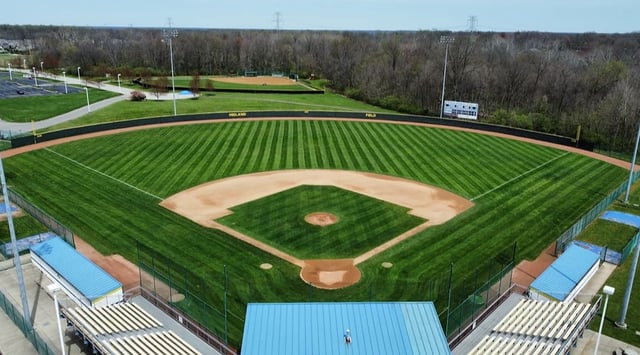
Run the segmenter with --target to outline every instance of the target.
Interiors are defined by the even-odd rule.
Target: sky
[[[389,0],[184,0],[177,1],[157,0],[144,1],[128,0],[89,1],[52,0],[31,0],[27,5],[19,1],[5,1],[0,12],[0,24],[139,27],[167,27],[170,18],[174,27],[181,28],[322,30],[404,31],[435,30],[465,31],[470,29],[499,32],[532,31],[581,33],[585,32],[614,33],[640,32],[640,23],[637,16],[640,12],[640,1],[636,0]]]

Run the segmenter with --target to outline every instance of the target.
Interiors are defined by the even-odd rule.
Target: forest
[[[0,25],[0,45],[28,59],[13,58],[13,67],[40,67],[41,61],[45,70],[74,72],[79,65],[84,75],[97,78],[120,73],[126,78],[170,75],[169,37],[171,41],[176,75],[241,75],[245,72],[296,74],[301,78],[324,78],[329,89],[352,98],[406,113],[439,116],[446,54],[446,99],[479,103],[479,121],[575,137],[594,143],[599,150],[629,154],[633,149],[640,116],[640,33],[619,34],[520,32],[447,32],[435,31],[393,32],[254,30],[181,28],[172,33],[160,28],[127,28]],[[452,41],[448,44],[442,43],[443,35]]]

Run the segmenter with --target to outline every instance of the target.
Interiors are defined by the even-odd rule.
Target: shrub
[[[146,95],[142,92],[138,91],[132,91],[131,94],[131,101],[143,101],[146,99]]]

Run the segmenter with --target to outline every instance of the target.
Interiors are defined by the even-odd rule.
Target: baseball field
[[[104,254],[120,254],[136,263],[137,256],[136,242],[143,243],[203,280],[207,302],[217,307],[225,301],[224,289],[233,289],[229,302],[229,335],[232,343],[239,343],[246,301],[430,300],[429,281],[448,277],[451,263],[454,264],[454,289],[474,280],[479,265],[499,258],[517,242],[517,260],[534,258],[577,219],[627,178],[623,168],[567,151],[487,135],[422,126],[363,121],[305,120],[277,120],[235,121],[154,128],[99,137],[59,145],[7,158],[4,165],[12,188],[49,213]],[[212,228],[163,206],[162,202],[177,194],[207,183],[253,174],[296,170],[337,170],[370,174],[391,180],[401,179],[443,190],[470,204],[443,223],[419,230],[397,244],[377,252],[356,265],[361,277],[350,286],[332,290],[311,287],[300,277],[301,266],[220,229]],[[227,215],[210,218],[218,223],[278,250],[305,260],[354,258],[433,218],[407,215],[408,206],[359,191],[357,178],[348,189],[329,182],[284,189],[232,207]],[[332,217],[330,225],[309,225],[303,218],[316,211]],[[176,305],[208,320],[186,300]],[[222,198],[212,193],[200,197],[215,202]],[[262,185],[237,188],[260,191]],[[439,312],[447,305],[436,299]],[[217,327],[220,320],[209,319]],[[453,295],[462,299],[469,294]]]

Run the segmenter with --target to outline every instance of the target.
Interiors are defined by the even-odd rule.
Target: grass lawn
[[[13,218],[13,221],[16,234],[16,238],[19,239],[48,231],[48,229],[39,222],[29,215],[25,214],[25,215]],[[10,238],[8,222],[6,220],[1,222],[0,223],[0,242],[3,243],[10,242]]]
[[[338,258],[353,258],[426,221],[408,214],[408,209],[366,196],[332,186],[313,186],[303,185],[231,208],[234,214],[218,219],[219,222],[288,253],[300,259]],[[323,227],[308,224],[304,219],[307,214],[320,211],[330,213],[338,217],[338,223]]]
[[[322,95],[310,94],[249,94],[227,93],[216,93],[210,95],[206,94],[195,100],[188,99],[176,101],[178,114],[191,114],[213,112],[253,111],[285,110],[302,111],[334,111],[379,112],[396,113],[391,111],[350,99],[340,95],[328,93]],[[109,108],[92,112],[78,119],[48,128],[44,131],[49,131],[78,126],[99,123],[146,117],[171,116],[173,112],[173,101],[157,101],[149,100],[142,102],[132,102],[127,100],[113,104]]]
[[[593,244],[602,246],[615,251],[621,252],[626,245],[634,236],[638,230],[633,227],[624,224],[598,219],[590,224],[588,228],[580,234],[578,239]]]
[[[87,105],[85,92],[83,92],[73,94],[23,97],[0,99],[0,118],[6,121],[13,122],[24,122],[39,121],[59,115]],[[118,95],[111,92],[90,88],[89,91],[91,102],[97,102]]]
[[[640,348],[640,336],[635,333],[640,330],[640,292],[640,275],[636,274],[632,289],[632,293],[625,321],[628,327],[627,329],[622,329],[615,326],[614,322],[618,321],[620,317],[626,286],[633,257],[633,253],[624,264],[618,267],[607,281],[606,284],[615,288],[615,293],[609,299],[605,320],[602,333],[609,336],[623,341]],[[597,315],[590,325],[590,329],[597,332],[599,327],[601,316]]]
[[[136,242],[140,241],[204,280],[206,292],[203,296],[212,306],[222,310],[224,270],[228,272],[230,323],[230,338],[236,346],[241,340],[243,310],[247,302],[395,300],[433,300],[440,312],[446,304],[446,293],[437,281],[448,279],[450,265],[454,262],[452,304],[468,298],[482,265],[499,257],[501,252],[517,242],[517,260],[534,258],[572,224],[626,178],[626,170],[584,156],[517,141],[459,131],[388,123],[317,120],[222,121],[214,124],[156,128],[79,141],[7,158],[4,165],[13,188],[105,254],[118,253],[136,263]],[[363,277],[357,285],[335,291],[312,289],[300,279],[298,268],[216,230],[204,228],[159,206],[161,200],[177,192],[209,181],[249,173],[283,169],[337,169],[369,172],[406,178],[443,188],[472,200],[476,205],[446,224],[430,228],[359,265]],[[201,320],[219,332],[223,319],[197,309],[189,302],[176,304],[203,318]],[[268,271],[258,268],[261,263],[271,263],[274,267]],[[212,103],[223,105],[222,95],[215,95]],[[394,263],[389,270],[379,265],[386,261]],[[272,100],[283,96],[256,96]],[[237,95],[229,99],[241,103]],[[441,287],[432,293],[429,287]]]

